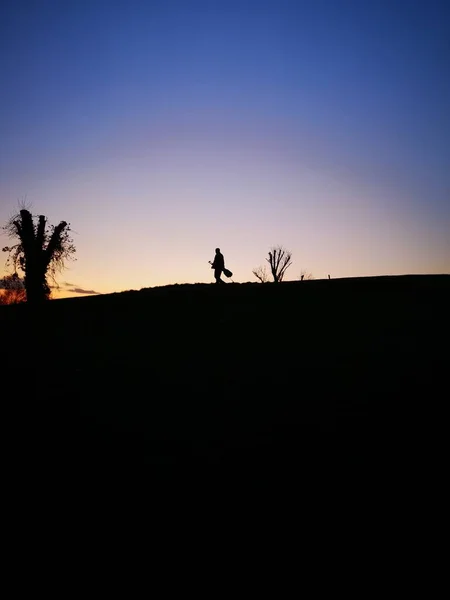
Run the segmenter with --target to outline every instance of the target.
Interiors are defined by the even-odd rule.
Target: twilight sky
[[[1,0],[0,13],[0,225],[18,208],[18,200],[27,200],[33,213],[47,215],[51,222],[71,222],[78,258],[60,278],[67,288],[108,292],[174,283],[214,281],[208,263],[219,245],[236,282],[253,280],[251,269],[263,263],[270,246],[281,243],[292,251],[294,261],[285,278],[295,280],[304,269],[318,278],[389,274],[450,272],[450,1],[441,0]],[[0,275],[7,255],[0,254]],[[8,242],[0,233],[0,247]]]

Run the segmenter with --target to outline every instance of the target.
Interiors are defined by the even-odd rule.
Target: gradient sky
[[[25,198],[34,213],[47,215],[52,223],[69,220],[74,231],[77,259],[59,279],[71,288],[108,292],[174,283],[214,281],[208,263],[219,245],[236,282],[253,280],[252,269],[263,263],[271,245],[282,244],[292,251],[293,262],[286,279],[296,279],[304,269],[318,278],[413,273],[450,273],[450,2],[446,0],[164,0],[1,0],[0,7],[0,218],[2,225]],[[0,234],[0,247],[7,243]]]

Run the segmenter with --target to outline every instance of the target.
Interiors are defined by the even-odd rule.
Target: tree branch
[[[55,228],[51,237],[48,245],[44,253],[44,258],[43,262],[46,269],[52,260],[55,253],[61,245],[61,235],[63,231],[67,226],[67,222],[62,221]]]
[[[38,253],[42,252],[45,239],[45,232],[46,220],[45,216],[41,215],[39,217],[39,221],[37,229],[36,238],[36,249]]]

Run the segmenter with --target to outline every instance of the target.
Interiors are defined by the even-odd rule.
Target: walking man
[[[221,275],[225,267],[223,254],[220,252],[220,248],[215,248],[215,257],[213,262],[209,261],[213,270],[214,268],[214,276],[216,280],[216,284],[225,283],[221,278]]]

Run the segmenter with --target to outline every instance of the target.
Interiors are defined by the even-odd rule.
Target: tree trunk
[[[46,275],[46,269],[44,264],[42,246],[45,228],[45,219],[40,217],[37,235],[36,237],[31,214],[28,210],[20,210],[21,222],[17,228],[20,234],[25,256],[25,286],[27,298],[27,302],[31,304],[40,304],[47,299],[46,284],[45,273]]]
[[[27,302],[34,305],[43,303],[47,298],[46,282],[45,275],[36,263],[32,263],[32,268],[26,268],[25,281],[25,285],[27,297]]]

